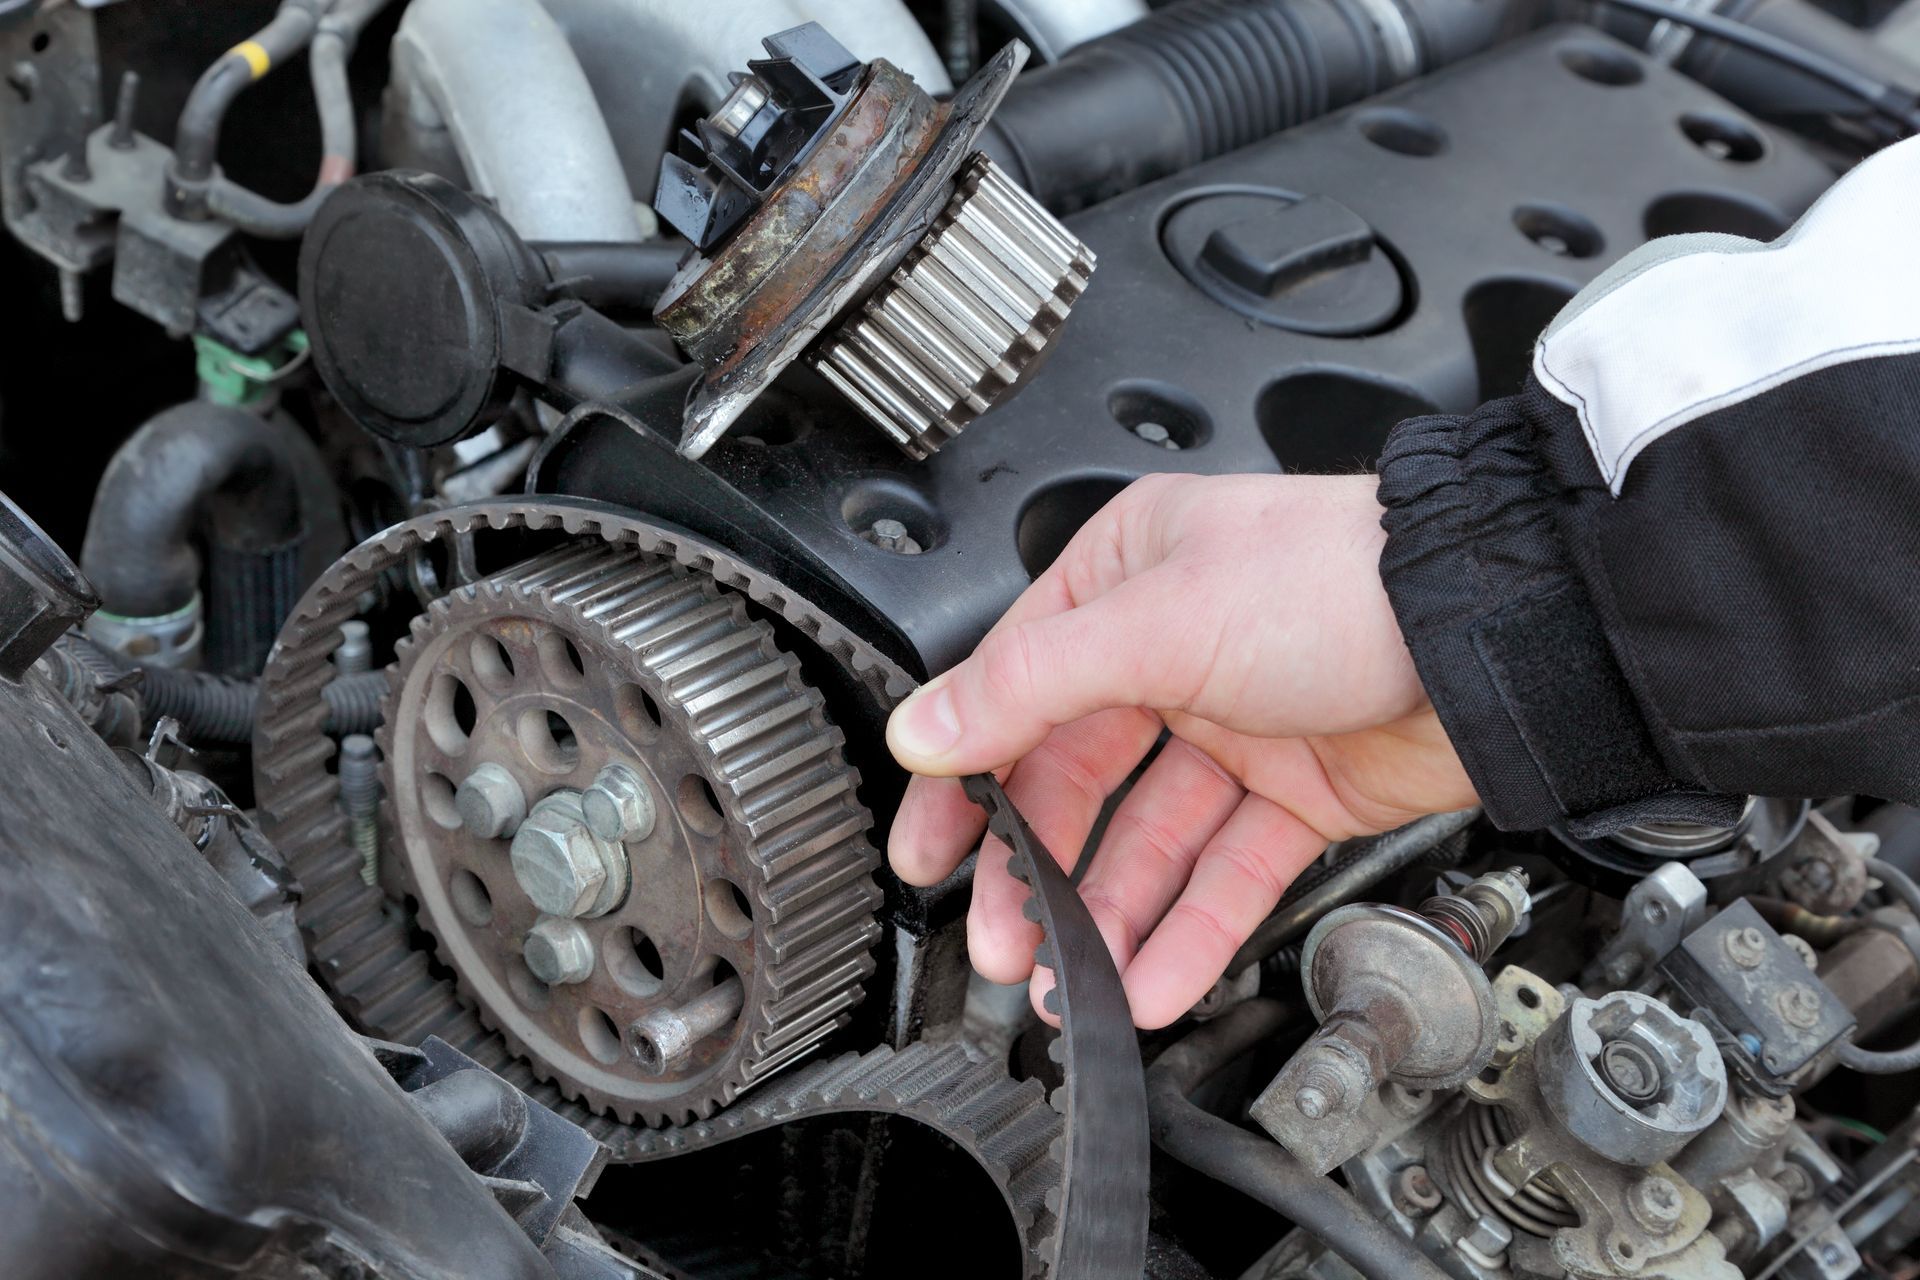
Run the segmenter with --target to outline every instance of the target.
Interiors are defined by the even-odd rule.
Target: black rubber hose
[[[144,425],[113,455],[97,489],[82,550],[81,567],[98,590],[104,611],[127,617],[155,617],[188,607],[198,590],[200,565],[191,537],[209,502],[221,497],[221,535],[239,546],[278,547],[303,534],[302,485],[297,466],[276,428],[253,412],[195,400],[163,411]]]
[[[191,92],[176,125],[173,160],[169,168],[171,206],[186,216],[197,214],[205,198],[205,187],[214,175],[221,129],[227,112],[246,87],[309,43],[317,27],[327,0],[283,0],[273,18],[253,36],[230,49],[205,70]]]
[[[290,203],[276,202],[218,174],[211,175],[206,195],[209,212],[249,234],[270,239],[295,239],[304,233],[320,203],[338,185],[354,175],[357,162],[357,125],[346,66],[361,30],[389,0],[341,0],[320,23],[311,41],[309,58],[314,98],[321,127],[322,158],[314,186],[304,198]]]
[[[1424,817],[1395,830],[1356,845],[1326,869],[1308,873],[1292,885],[1276,909],[1237,952],[1226,973],[1231,977],[1302,937],[1325,911],[1349,902],[1392,875],[1418,863],[1451,838],[1467,829],[1481,815],[1478,807]]]
[[[1243,1002],[1165,1050],[1146,1073],[1150,1131],[1154,1144],[1174,1159],[1247,1195],[1293,1221],[1370,1280],[1443,1280],[1444,1273],[1409,1240],[1369,1214],[1351,1193],[1328,1178],[1311,1172],[1286,1150],[1266,1138],[1241,1129],[1193,1104],[1188,1097],[1202,1082],[1287,1024],[1291,1011],[1277,1002],[1256,999]]]
[[[244,746],[252,740],[258,690],[256,680],[223,677],[200,671],[144,666],[138,691],[147,723],[168,715],[179,721],[186,740]],[[328,712],[326,731],[333,734],[372,733],[381,723],[380,708],[388,690],[384,671],[371,671],[337,677],[322,689]]]
[[[1054,64],[1019,76],[982,135],[982,147],[1043,203],[1061,213],[1081,208],[1279,132],[1524,32],[1548,17],[1546,0],[1382,0],[1383,6],[1364,0],[1181,0],[1115,32],[1078,46]],[[1381,22],[1381,14],[1398,15],[1399,22]]]
[[[1875,1051],[1848,1042],[1840,1045],[1836,1053],[1836,1061],[1841,1065],[1865,1074],[1899,1074],[1920,1069],[1920,1041],[1899,1050]],[[1869,859],[1866,863],[1867,870],[1882,882],[1886,889],[1913,913],[1920,918],[1920,886],[1901,869],[1879,859]]]
[[[684,240],[663,238],[635,243],[569,242],[541,242],[528,246],[544,261],[555,288],[599,310],[615,314],[626,312],[650,313],[690,248]]]

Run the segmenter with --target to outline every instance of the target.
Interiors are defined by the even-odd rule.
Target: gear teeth
[[[681,1098],[611,1094],[569,1078],[563,1064],[541,1061],[511,1026],[514,1013],[474,1002],[475,1011],[566,1098],[627,1121],[682,1123],[704,1116],[809,1052],[843,1025],[875,965],[866,953],[880,933],[872,914],[881,894],[870,875],[879,858],[867,836],[872,820],[855,795],[857,776],[839,755],[840,734],[826,721],[821,697],[801,679],[798,662],[775,647],[770,627],[749,617],[743,602],[660,558],[598,544],[562,546],[445,595],[415,619],[389,679],[389,723],[431,640],[500,613],[541,613],[588,652],[629,655],[632,671],[667,716],[666,731],[684,735],[727,818],[746,830],[743,852],[757,873],[740,887],[758,907],[754,925],[761,935],[736,1038],[719,1070],[697,1080]],[[388,797],[402,794],[389,763],[382,769]],[[383,725],[383,757],[393,761],[392,730]],[[441,927],[424,913],[420,922],[430,935]],[[375,1012],[391,1016],[396,1010],[384,1002]]]
[[[423,954],[411,949],[405,922],[386,913],[381,894],[363,891],[328,759],[321,697],[341,623],[357,615],[357,600],[420,548],[437,540],[519,529],[564,532],[578,540],[531,561],[583,616],[631,649],[681,642],[714,618],[713,593],[699,575],[732,589],[793,626],[853,676],[874,706],[892,706],[911,692],[914,682],[841,625],[759,573],[676,533],[613,512],[534,499],[506,499],[426,514],[391,528],[344,555],[297,605],[261,676],[254,762],[261,823],[310,893],[298,910],[315,974],[344,1011],[373,1035],[386,1032],[363,1019],[360,985],[391,969],[419,1003],[401,1000],[397,1015],[420,1023],[604,1143],[616,1159],[647,1160],[673,1156],[811,1115],[863,1109],[905,1115],[932,1127],[975,1156],[992,1175],[1027,1243],[1025,1273],[1037,1278],[1052,1258],[1058,1201],[1047,1203],[1064,1164],[1061,1138],[1051,1141],[1047,1156],[1012,1176],[980,1153],[987,1139],[1023,1130],[1023,1116],[1036,1116],[1065,1133],[1036,1081],[1014,1082],[1001,1067],[925,1044],[902,1049],[928,1065],[906,1069],[894,1082],[903,1098],[857,1102],[844,1090],[876,1065],[900,1056],[888,1050],[796,1065],[709,1120],[682,1108],[677,1128],[637,1129],[632,1107],[596,1114],[548,1081],[498,1032],[485,1026],[445,980],[410,988],[417,977],[432,979]],[[812,870],[815,851],[854,848],[866,869],[879,862],[871,845],[830,824],[794,826],[767,835],[771,875],[751,896],[776,925],[818,914],[850,886]],[[621,548],[641,566],[624,583],[593,586],[564,576],[610,549]],[[746,717],[734,721],[739,738],[801,721]],[[418,646],[410,633],[395,644],[395,671]],[[765,749],[729,777],[740,777],[780,755]],[[791,956],[781,963],[789,992],[804,984]],[[806,951],[817,970],[834,964],[833,948]],[[748,615],[734,598],[720,612],[740,622]],[[815,1042],[804,1037],[784,1053],[802,1058]],[[451,607],[452,598],[481,598],[463,587],[433,607]],[[856,952],[879,934],[870,918]],[[1018,855],[1009,868],[1023,882],[1029,878]],[[840,746],[840,735],[829,727],[818,735]],[[1009,1136],[1004,1141],[1018,1153],[1031,1148]],[[642,620],[633,607],[644,600],[652,611]],[[821,1023],[821,1039],[844,1018]],[[767,1075],[785,1063],[762,1063]]]

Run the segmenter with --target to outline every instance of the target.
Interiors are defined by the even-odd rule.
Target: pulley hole
[[[547,773],[564,774],[575,768],[579,760],[579,746],[572,727],[564,717],[554,710],[535,707],[522,712],[517,719],[516,732],[525,755],[535,767]]]
[[[1030,500],[1020,515],[1016,528],[1017,549],[1023,566],[1030,578],[1036,578],[1051,565],[1082,525],[1125,488],[1128,481],[1119,478],[1088,477],[1062,481],[1042,490]]]
[[[1604,240],[1597,226],[1583,215],[1562,206],[1549,204],[1525,204],[1516,208],[1512,215],[1513,225],[1537,247],[1554,256],[1576,259],[1591,258],[1602,251]]]
[[[623,732],[632,740],[638,743],[651,742],[656,738],[662,723],[661,711],[653,697],[637,684],[627,683],[619,686],[614,695],[615,715]]]
[[[1393,426],[1407,418],[1438,412],[1433,404],[1416,394],[1362,373],[1327,370],[1288,376],[1268,386],[1255,404],[1255,418],[1264,439],[1284,471],[1295,474],[1355,474],[1371,469]]]
[[[470,645],[469,654],[474,673],[481,684],[496,695],[503,695],[510,691],[515,672],[512,656],[503,643],[495,637],[482,635],[475,638]]]
[[[43,31],[35,34],[30,41],[31,50],[36,54],[44,53],[51,46],[51,37],[50,33]]]
[[[462,868],[455,870],[449,880],[449,896],[457,913],[470,927],[479,928],[487,926],[493,918],[493,906],[490,894],[484,882],[472,871]]]
[[[557,632],[549,632],[540,638],[537,645],[543,667],[551,680],[560,687],[577,688],[585,682],[585,668],[583,656],[571,639]]]
[[[1210,435],[1210,420],[1204,408],[1189,395],[1177,388],[1156,382],[1130,381],[1115,386],[1108,395],[1108,408],[1116,422],[1144,443],[1169,451],[1183,451],[1202,445]]]
[[[722,934],[737,940],[745,938],[751,931],[753,914],[751,902],[739,886],[726,879],[716,877],[708,882],[704,891],[707,914],[714,925]]]
[[[1481,1083],[1490,1085],[1498,1083],[1501,1074],[1497,1068],[1489,1066],[1480,1071],[1477,1078]]]
[[[1539,992],[1532,987],[1523,985],[1516,988],[1516,998],[1523,1007],[1530,1009],[1537,1009],[1541,1006],[1542,998]]]
[[[1449,145],[1447,135],[1439,125],[1423,115],[1401,108],[1376,108],[1360,112],[1354,118],[1354,122],[1362,136],[1375,145],[1396,154],[1412,157],[1430,157],[1442,154]]]
[[[1605,87],[1625,87],[1639,83],[1644,77],[1644,70],[1632,56],[1616,48],[1590,41],[1579,41],[1563,46],[1559,51],[1559,59],[1565,68],[1580,78]]]
[[[853,483],[841,500],[841,516],[846,525],[857,537],[884,551],[899,555],[919,555],[937,546],[943,538],[943,526],[932,503],[912,485],[895,477],[869,477]]]
[[[716,795],[708,780],[696,774],[689,774],[682,779],[676,790],[676,805],[684,820],[695,830],[706,835],[716,835],[723,829],[724,818]]]
[[[641,999],[658,994],[664,979],[664,965],[657,947],[645,933],[635,928],[617,928],[609,934],[604,950],[606,967],[620,989]]]
[[[476,718],[476,709],[471,693],[463,682],[451,673],[442,672],[435,676],[427,697],[423,718],[429,737],[440,750],[449,754],[460,754],[466,749]]]
[[[551,1000],[551,989],[534,974],[523,960],[517,959],[509,963],[507,980],[510,991],[522,1006],[536,1011],[545,1009]]]
[[[427,772],[423,778],[421,788],[422,803],[428,817],[438,825],[449,830],[456,830],[462,825],[455,802],[456,788],[451,779],[437,772]]]
[[[1680,117],[1681,132],[1699,149],[1713,158],[1734,163],[1752,163],[1765,155],[1765,143],[1759,133],[1741,121],[1716,113],[1692,112]]]
[[[1706,192],[1683,192],[1662,197],[1649,206],[1644,216],[1643,228],[1648,238],[1695,232],[1722,232],[1761,241],[1771,241],[1785,231],[1788,222],[1777,210],[1754,200],[1729,194]]]
[[[602,1064],[611,1065],[618,1063],[622,1056],[622,1045],[618,1028],[609,1014],[595,1006],[587,1006],[580,1011],[577,1023],[582,1044],[589,1054]]]

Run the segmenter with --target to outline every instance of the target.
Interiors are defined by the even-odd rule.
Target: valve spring
[[[1418,908],[1418,914],[1441,926],[1458,939],[1462,947],[1475,961],[1484,963],[1494,948],[1488,919],[1472,901],[1452,894],[1428,898]]]
[[[1530,1180],[1512,1199],[1504,1199],[1484,1163],[1489,1155],[1513,1140],[1511,1120],[1504,1108],[1467,1103],[1443,1136],[1439,1172],[1446,1191],[1466,1212],[1476,1217],[1493,1213],[1518,1230],[1544,1239],[1560,1229],[1579,1225],[1579,1217],[1549,1175]]]

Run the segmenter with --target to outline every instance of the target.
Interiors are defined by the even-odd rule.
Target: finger
[[[888,834],[887,857],[895,873],[906,883],[922,887],[933,886],[951,875],[985,831],[986,814],[965,792],[959,778],[911,777]]]
[[[1236,811],[1246,793],[1244,788],[1207,756],[1186,741],[1172,739],[1113,814],[1079,890],[1122,972],[1186,884],[1202,849]]]
[[[1059,728],[1021,762],[1008,780],[1011,795],[1035,831],[1054,849],[1077,855],[1103,804],[1153,744],[1163,726],[1156,715],[1129,707],[1098,714]],[[984,813],[965,793],[958,780],[916,777],[911,781],[888,838],[889,859],[904,881],[921,885],[936,883],[954,869],[978,840],[985,823]]]
[[[1223,973],[1238,948],[1276,905],[1286,885],[1327,846],[1325,838],[1275,802],[1251,793],[1199,854],[1191,879],[1125,971],[1123,981],[1137,1026],[1149,1029],[1165,1026],[1187,1012]]]
[[[1192,600],[1183,600],[1176,574],[1149,573],[1125,582],[1086,606],[995,632],[966,660],[915,693],[893,713],[887,728],[888,743],[899,762],[915,773],[942,775],[976,772],[1020,758],[1039,744],[1057,726],[1115,707],[1180,707],[1192,699],[1204,664],[1168,661],[1169,647],[1178,645],[1177,620],[1192,610]]]
[[[1134,709],[1116,709],[1062,727],[1018,763],[1007,783],[1008,794],[1029,824],[1030,829],[1063,870],[1071,871],[1106,800],[1124,781],[1155,741],[1161,726],[1156,716]],[[1017,976],[998,981],[1017,981],[1026,976],[1037,936],[1022,912],[1029,888],[1014,881],[1007,869],[1006,847],[990,836],[976,872],[972,913],[981,917],[977,934],[970,923],[969,938],[976,964],[983,973],[1013,973]]]
[[[1022,908],[1030,893],[1029,887],[1015,879],[1008,870],[1010,848],[991,836],[982,845],[973,878],[971,903],[967,919],[968,952],[974,968],[987,980],[1004,985],[1028,980],[1033,971],[1034,951],[1043,936],[1038,925],[1026,919]]]

